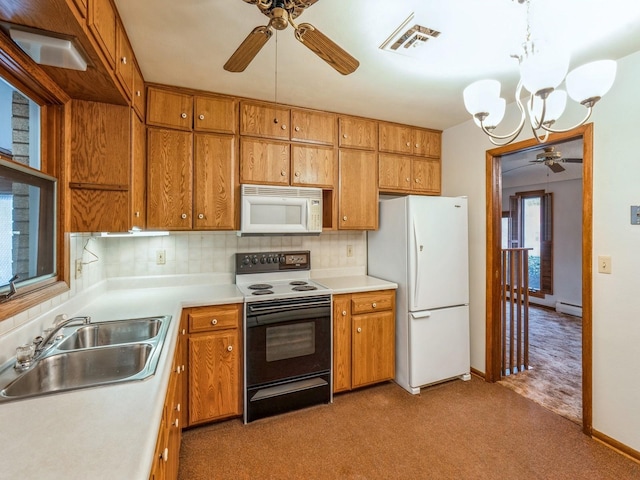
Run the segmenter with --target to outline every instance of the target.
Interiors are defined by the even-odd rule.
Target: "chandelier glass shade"
[[[569,131],[583,124],[590,118],[593,107],[612,87],[616,73],[616,62],[612,60],[599,60],[578,67],[567,74],[570,61],[568,53],[549,47],[542,42],[531,42],[527,25],[527,39],[523,46],[523,54],[517,57],[520,64],[520,79],[516,89],[515,100],[521,116],[518,126],[512,132],[502,135],[495,134],[494,130],[501,122],[505,114],[506,100],[500,96],[501,84],[496,80],[479,80],[469,85],[463,92],[464,105],[476,123],[495,145],[505,145],[512,142],[521,132],[528,117],[532,131],[538,142],[543,143],[548,139],[549,133],[557,133]],[[586,110],[585,117],[577,124],[565,129],[557,129],[553,126],[563,113],[567,104],[567,96],[584,106]],[[529,94],[526,109],[522,99],[524,89]],[[564,89],[560,88],[564,82]]]

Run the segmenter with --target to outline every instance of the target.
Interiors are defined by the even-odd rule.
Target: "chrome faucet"
[[[91,323],[91,316],[80,316],[67,319],[59,316],[54,322],[54,326],[50,329],[46,335],[40,339],[36,339],[35,359],[47,348],[47,344],[53,339],[62,328],[74,322],[81,322],[81,324],[87,325]],[[63,318],[61,322],[60,318]]]

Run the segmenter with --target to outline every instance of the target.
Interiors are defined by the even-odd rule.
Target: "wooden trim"
[[[100,190],[115,191],[129,191],[129,185],[101,184],[87,183],[69,182],[69,188],[72,189]]]
[[[592,438],[597,441],[612,449],[637,463],[640,463],[640,451],[634,449],[602,433],[596,430],[592,430]]]
[[[470,369],[470,373],[484,380],[486,380],[485,375],[485,373],[472,367]]]
[[[57,296],[69,290],[68,283],[54,279],[50,279],[39,284],[39,288],[23,293],[22,288],[18,289],[18,293],[7,302],[0,303],[0,316],[3,320],[11,317],[25,310]]]
[[[500,229],[502,216],[501,171],[500,157],[505,154],[538,148],[539,145],[535,138],[486,151],[486,369],[486,381],[494,382],[500,379],[500,290],[500,259],[499,252],[501,245]],[[582,374],[583,432],[591,436],[592,428],[592,267],[593,233],[592,219],[593,205],[593,187],[592,183],[593,165],[593,124],[589,123],[565,133],[551,135],[548,145],[582,137],[583,141],[582,217],[582,323],[583,327],[582,350]]]

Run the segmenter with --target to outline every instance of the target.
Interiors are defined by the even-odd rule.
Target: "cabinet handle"
[[[218,321],[218,320],[214,318],[214,319],[211,320],[211,324],[213,325],[217,325]]]
[[[361,333],[362,332],[362,328],[360,327],[357,328],[357,333]]]
[[[282,170],[281,171],[281,176],[284,176],[282,177],[286,176],[286,171]]]
[[[378,305],[374,302],[373,304],[372,302],[372,308],[376,308],[377,306]]]
[[[202,114],[200,114],[198,118],[201,120],[204,120],[205,116]]]
[[[298,126],[297,126],[294,128],[296,132],[299,132],[300,131],[300,127]]]
[[[343,221],[347,221],[347,216],[343,216]]]
[[[282,130],[286,130],[287,128],[286,124],[283,124],[281,127]]]
[[[204,214],[200,213],[198,216],[199,219],[203,219],[204,218]]]
[[[227,349],[230,353],[233,349],[233,346],[229,345],[227,348]]]
[[[168,456],[169,452],[168,448],[165,448],[162,452],[160,456],[164,462],[167,462],[168,460]]]
[[[126,56],[124,57],[122,57],[121,60],[122,64],[126,65],[127,64],[127,60]]]
[[[187,215],[188,214],[185,213],[181,214],[181,218],[184,219],[188,218],[187,217]]]
[[[187,114],[183,112],[182,114],[181,112],[181,118],[185,119],[187,118]]]
[[[342,313],[343,316],[346,316],[347,314],[346,310],[343,310]]]
[[[299,172],[295,172],[295,177],[299,177],[300,175],[300,173]]]

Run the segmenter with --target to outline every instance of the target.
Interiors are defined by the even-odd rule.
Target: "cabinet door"
[[[194,110],[194,129],[200,131],[214,132],[235,134],[237,129],[237,101],[233,98],[229,97],[209,96],[196,96]]]
[[[339,155],[339,229],[374,230],[378,227],[377,161],[375,153],[355,150],[341,149]]]
[[[292,171],[291,184],[293,185],[332,188],[335,182],[336,166],[335,152],[333,147],[316,147],[302,146],[293,144],[291,147],[292,163]]]
[[[124,28],[119,21],[117,22],[116,51],[117,51],[115,73],[128,99],[132,99],[134,68],[133,50],[130,45]]]
[[[193,227],[200,230],[211,229],[232,230],[236,228],[236,154],[235,137],[231,135],[205,134],[194,134],[194,212]]]
[[[277,142],[262,140],[252,139],[244,137],[240,141],[240,183],[244,184],[248,183],[284,185],[289,185],[289,179],[290,149],[288,143]]]
[[[135,110],[138,115],[143,121],[145,120],[146,106],[146,94],[143,77],[139,67],[136,62],[133,69],[134,73],[133,78],[132,104]]]
[[[149,87],[148,91],[147,118],[147,124],[184,130],[191,130],[192,126],[193,108],[193,100],[191,96],[171,91]]]
[[[335,144],[336,118],[334,114],[314,111],[300,110],[293,109],[291,112],[291,121],[292,127],[291,136],[291,140],[313,143],[331,145]]]
[[[99,46],[110,67],[113,69],[115,65],[116,53],[116,14],[113,6],[110,0],[89,0],[88,9],[88,27]]]
[[[130,190],[131,206],[131,225],[142,229],[146,229],[146,130],[145,126],[133,109],[131,111],[131,143],[132,147],[131,152],[131,186]]]
[[[433,157],[441,158],[441,133],[420,129],[413,129],[413,151],[414,155]]]
[[[411,127],[385,123],[379,123],[379,150],[385,152],[405,154],[412,154],[412,129]]]
[[[288,108],[281,107],[265,104],[260,104],[249,102],[241,102],[240,135],[247,135],[289,140],[290,136],[290,112]]]
[[[351,117],[339,117],[339,147],[356,148],[368,150],[375,150],[377,142],[377,125],[375,121]]]
[[[177,230],[188,230],[192,226],[192,136],[191,132],[185,132],[154,128],[148,128],[147,199],[147,224],[149,228],[157,228]]]
[[[351,343],[352,343],[351,334],[350,295],[333,295],[333,335],[334,339],[333,352],[333,389],[334,393],[351,389],[351,372],[352,368]]]
[[[181,395],[179,378],[182,375],[175,358],[170,379],[166,398],[167,410],[167,440],[168,456],[166,460],[165,473],[167,479],[177,479],[178,473],[181,437],[180,406],[179,407]]]
[[[395,376],[395,321],[393,312],[389,311],[375,314],[352,316],[353,377],[353,388],[391,379]]]
[[[397,155],[383,154],[379,154],[378,161],[378,184],[381,191],[408,191],[412,188],[411,169],[411,157]]]
[[[240,352],[237,329],[233,329],[210,334],[191,335],[189,339],[189,419],[190,424],[240,414]]]
[[[425,159],[413,158],[413,177],[414,181],[413,186],[413,190],[417,193],[427,193],[439,195],[441,190],[441,167],[439,159]]]

